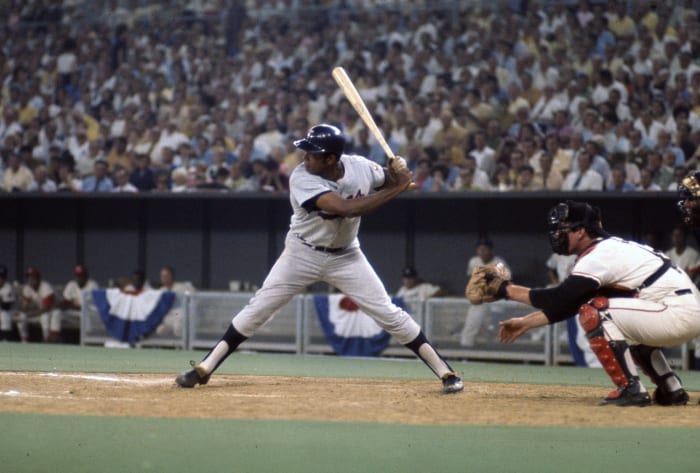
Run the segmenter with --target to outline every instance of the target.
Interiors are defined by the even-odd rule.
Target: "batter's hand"
[[[388,187],[401,187],[404,191],[412,186],[410,185],[416,186],[413,182],[413,173],[408,168],[406,161],[401,157],[397,156],[389,161],[387,169],[387,183]]]
[[[499,340],[503,343],[512,343],[519,337],[529,329],[525,321],[524,317],[518,317],[499,322]]]

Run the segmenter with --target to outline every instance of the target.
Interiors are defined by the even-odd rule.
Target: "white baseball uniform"
[[[362,311],[369,315],[383,328],[403,344],[409,343],[419,335],[420,327],[406,312],[391,302],[383,284],[361,250],[357,236],[361,217],[345,218],[327,214],[315,207],[315,199],[325,193],[334,192],[347,199],[366,196],[385,183],[384,168],[364,157],[344,154],[340,159],[344,169],[344,176],[336,182],[308,172],[303,164],[296,167],[290,177],[290,199],[293,211],[284,250],[272,268],[262,286],[244,309],[235,316],[232,321],[234,328],[244,336],[249,337],[293,297],[311,284],[322,281],[336,288],[356,302]]]
[[[77,281],[74,279],[68,282],[64,288],[62,295],[64,300],[69,300],[78,307],[82,307],[83,303],[83,291],[98,289],[98,283],[92,279],[87,280],[84,287],[80,287]],[[80,309],[68,309],[61,312],[61,323],[67,327],[72,325],[80,327],[81,313]]]
[[[48,282],[42,280],[36,290],[26,283],[22,289],[22,297],[28,304],[29,310],[33,310],[46,307],[54,307],[55,301],[54,289]],[[42,333],[45,341],[49,336],[50,332],[60,332],[61,328],[61,317],[60,310],[53,308],[39,316],[39,321],[42,329]],[[18,328],[20,336],[24,341],[29,338],[29,330],[28,323],[33,320],[27,316],[25,312],[18,312]]]
[[[635,297],[609,297],[609,306],[612,322],[620,331],[625,340],[631,345],[643,344],[654,347],[673,346],[686,342],[700,334],[700,293],[686,273],[672,265],[647,287],[640,288],[647,279],[658,270],[662,261],[661,256],[648,246],[614,237],[610,237],[599,241],[579,257],[572,270],[571,276],[579,276],[595,280],[601,289],[626,290],[638,290]]]
[[[7,332],[12,331],[12,316],[11,309],[15,301],[15,291],[9,281],[5,281],[3,285],[0,288],[0,331]]]

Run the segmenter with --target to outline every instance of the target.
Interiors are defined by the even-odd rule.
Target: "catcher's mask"
[[[700,202],[697,201],[700,200],[700,172],[696,172],[684,178],[678,186],[678,191],[679,199],[677,206],[682,215],[683,222],[689,226],[700,226]]]
[[[569,255],[568,240],[568,233],[577,230],[581,228],[585,228],[588,234],[593,237],[604,237],[608,235],[602,228],[601,217],[600,210],[586,203],[578,202],[568,200],[558,204],[549,211],[548,223],[549,227],[548,232],[550,244],[552,251],[558,254]]]

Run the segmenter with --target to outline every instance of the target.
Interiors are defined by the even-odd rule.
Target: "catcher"
[[[528,330],[563,320],[577,314],[593,351],[617,388],[606,396],[599,405],[645,406],[654,401],[660,405],[684,405],[690,400],[679,378],[670,366],[661,347],[683,344],[700,334],[700,293],[686,273],[676,267],[668,258],[645,245],[609,235],[603,230],[599,211],[586,203],[567,201],[554,206],[549,213],[549,239],[553,252],[560,254],[574,254],[578,256],[570,275],[555,287],[533,289],[513,284],[497,267],[486,267],[474,273],[467,286],[466,296],[475,304],[506,298],[530,305],[540,310],[501,322],[499,336],[502,342],[511,343]],[[657,387],[651,397],[640,379],[635,361]]]

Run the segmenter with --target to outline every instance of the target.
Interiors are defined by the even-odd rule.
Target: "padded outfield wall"
[[[175,266],[178,278],[191,281],[196,287],[204,289],[228,289],[231,279],[259,286],[282,249],[291,211],[287,195],[251,194],[230,195],[212,194],[125,195],[56,195],[0,194],[0,264],[7,265],[13,279],[29,264],[39,266],[47,280],[63,285],[70,277],[73,265],[80,261],[88,266],[92,276],[104,285],[141,267],[149,279],[157,281],[159,268],[164,265]],[[400,269],[407,264],[414,264],[424,278],[441,283],[454,295],[462,292],[468,258],[474,254],[474,244],[481,235],[494,240],[496,253],[504,257],[512,266],[515,280],[528,284],[546,284],[544,263],[550,253],[546,232],[546,212],[556,202],[569,198],[588,201],[601,207],[605,226],[610,232],[641,241],[649,232],[660,235],[665,250],[671,228],[680,222],[675,192],[616,194],[592,192],[588,193],[480,193],[403,195],[373,214],[363,218],[360,236],[363,248],[391,292],[400,286]],[[696,246],[691,236],[689,244]]]

